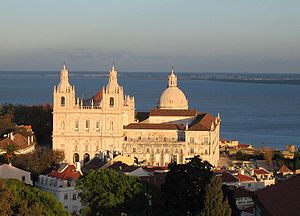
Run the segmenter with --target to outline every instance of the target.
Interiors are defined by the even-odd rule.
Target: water
[[[193,80],[189,74],[179,74],[179,86],[185,93],[189,101],[189,106],[203,112],[209,112],[215,115],[219,112],[222,120],[221,137],[228,139],[237,139],[243,143],[252,143],[255,147],[267,146],[283,149],[288,144],[294,144],[300,147],[300,85],[255,83],[239,82],[228,82],[205,80]],[[59,72],[0,72],[0,103],[24,104],[28,105],[35,104],[52,103],[52,99],[53,85],[57,85],[59,81]],[[150,73],[146,74],[130,73],[120,73],[119,83],[124,86],[125,93],[135,96],[136,108],[137,111],[147,111],[155,106],[160,95],[167,85],[167,74],[163,73]],[[93,95],[107,83],[107,73],[84,73],[77,72],[70,74],[70,80],[76,89],[77,96],[87,98]]]

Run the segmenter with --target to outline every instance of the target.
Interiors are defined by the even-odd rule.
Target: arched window
[[[112,96],[110,99],[110,107],[113,107],[114,105],[114,98]]]
[[[79,154],[77,153],[76,152],[73,156],[73,163],[78,162],[79,162]]]
[[[61,97],[61,107],[65,107],[65,97]]]
[[[85,154],[83,159],[85,160],[83,161],[85,165],[89,160],[90,162],[90,155],[86,153],[87,154]]]

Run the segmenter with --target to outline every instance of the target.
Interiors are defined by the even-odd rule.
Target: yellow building
[[[213,166],[217,164],[219,157],[220,118],[211,115],[207,113],[200,113],[194,109],[189,109],[188,102],[184,93],[178,88],[177,81],[177,77],[172,70],[171,74],[169,75],[168,86],[161,95],[157,108],[145,113],[135,113],[134,97],[129,96],[125,96],[123,92],[123,87],[119,86],[117,79],[117,72],[113,66],[110,72],[109,81],[107,86],[102,88],[94,97],[85,103],[81,100],[75,98],[75,87],[70,85],[68,78],[68,70],[64,67],[61,72],[61,76],[59,85],[54,87],[53,124],[53,148],[64,150],[67,162],[75,162],[79,161],[85,163],[92,157],[97,156],[101,158],[113,157],[113,155],[120,154],[131,157],[136,157],[136,159],[146,165],[152,165],[165,166],[173,160],[179,163],[185,163],[185,159],[195,155],[199,155],[205,160],[209,161]]]

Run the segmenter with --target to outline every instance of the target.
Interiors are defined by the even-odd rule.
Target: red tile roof
[[[125,129],[150,129],[167,130],[184,130],[185,128],[185,126],[181,124],[173,124],[161,123],[157,124],[151,123],[132,123],[123,127]]]
[[[271,173],[263,169],[254,169],[254,174],[260,175],[264,175],[269,174]]]
[[[70,179],[74,180],[78,179],[81,175],[82,174],[78,171],[76,171],[76,169],[74,165],[66,165],[68,166],[61,171],[53,170],[48,176],[55,178],[64,180],[68,180]]]
[[[103,97],[103,89],[102,89],[98,91],[96,95],[95,95],[90,99],[93,99],[94,102],[99,103],[100,103]]]
[[[247,148],[251,147],[251,144],[238,144],[238,146],[236,147],[241,148]]]
[[[209,131],[214,123],[216,119],[215,117],[208,113],[200,113],[202,114],[198,114],[196,118],[189,126],[189,130],[194,131]]]
[[[255,179],[249,176],[238,173],[236,176],[239,180],[241,182],[255,181]]]
[[[193,109],[188,109],[184,110],[178,109],[152,109],[150,112],[150,116],[196,116],[197,114],[197,110]]]
[[[285,165],[283,165],[278,171],[279,173],[288,172],[293,172]]]
[[[265,215],[280,216],[290,216],[299,215],[300,211],[300,201],[299,197],[300,191],[300,175],[297,175],[277,184],[264,188],[256,192],[254,197],[256,201],[255,203],[263,210]]]
[[[0,148],[7,148],[5,147],[9,144],[13,144],[18,147],[17,148],[21,150],[22,149],[24,149],[34,144],[32,143],[31,142],[29,146],[28,144],[27,137],[25,137],[22,135],[18,133],[17,133],[13,135],[14,139],[12,141],[11,137],[8,137],[0,141]]]
[[[233,182],[242,182],[255,181],[255,179],[249,176],[238,173],[237,174],[233,174],[227,171],[228,172],[224,172],[221,177],[222,178],[222,182],[228,182],[226,183]]]

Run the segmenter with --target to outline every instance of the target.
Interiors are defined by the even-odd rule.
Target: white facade
[[[0,164],[0,178],[7,179],[16,179],[25,183],[28,184],[32,185],[31,174],[31,173],[20,169],[15,167],[11,165],[5,164]]]
[[[107,155],[120,154],[131,157],[135,157],[146,165],[167,166],[173,159],[179,163],[186,163],[185,159],[198,155],[212,164],[216,166],[219,159],[220,118],[211,115],[207,113],[200,113],[195,110],[188,108],[188,101],[183,92],[177,87],[177,76],[172,72],[169,76],[168,87],[163,92],[159,100],[158,109],[151,110],[147,119],[141,120],[136,117],[135,110],[134,98],[130,96],[124,96],[123,87],[119,86],[117,79],[117,72],[113,66],[110,72],[109,81],[107,86],[102,88],[102,90],[87,103],[75,98],[75,87],[70,85],[68,78],[68,72],[65,66],[61,71],[60,81],[59,85],[54,87],[53,122],[53,149],[64,150],[67,162],[74,163],[79,161],[84,163],[96,155],[100,157]]]
[[[40,175],[38,181],[35,186],[39,188],[44,191],[46,191],[52,193],[64,206],[65,210],[71,212],[69,213],[74,213],[79,214],[81,207],[80,197],[78,195],[80,191],[80,190],[75,189],[76,183],[75,184],[76,179],[61,179],[47,175]]]

